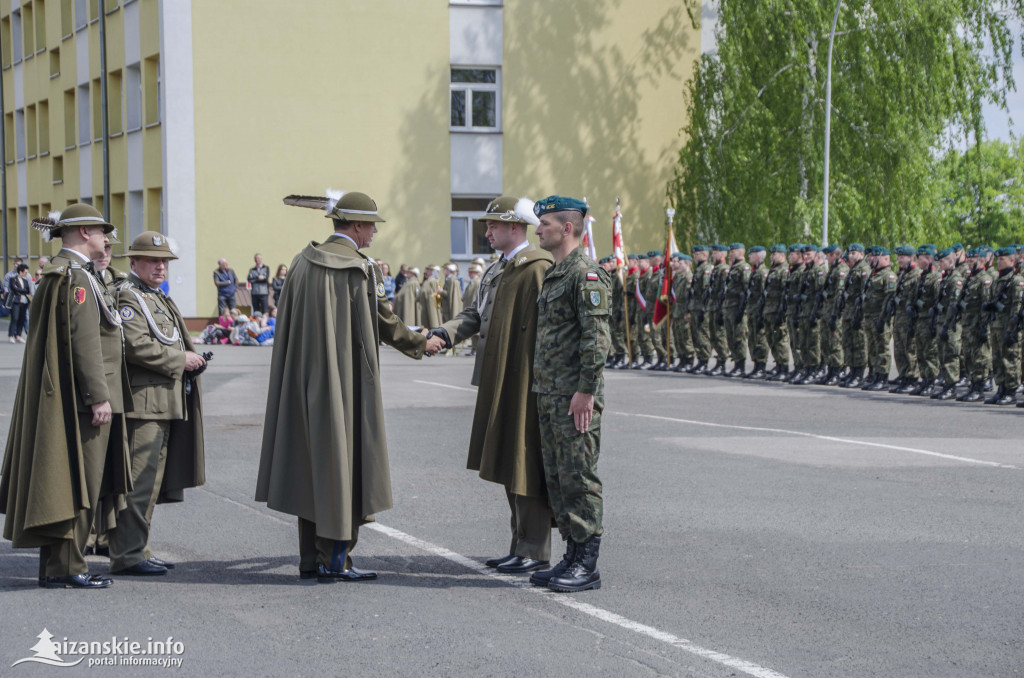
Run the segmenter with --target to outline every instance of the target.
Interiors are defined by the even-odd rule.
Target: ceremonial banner
[[[660,287],[658,299],[656,300],[653,315],[653,321],[656,326],[661,324],[671,313],[671,307],[676,301],[673,285],[673,272],[669,263],[672,255],[678,250],[674,236],[674,231],[670,225],[668,232],[664,254],[664,263],[662,269],[662,281]]]
[[[596,262],[598,260],[594,238],[592,225],[595,220],[592,216],[588,215],[585,219],[585,224],[582,242],[582,246],[587,255]]]

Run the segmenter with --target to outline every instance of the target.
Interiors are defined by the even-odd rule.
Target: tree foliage
[[[987,244],[994,247],[1024,241],[1024,139],[1019,139],[1014,145],[999,140],[987,141],[964,151],[955,150],[948,153],[939,163],[937,178],[943,199],[937,229],[948,239],[959,238],[976,245]]]
[[[980,146],[984,138],[982,104],[989,101],[1006,108],[1005,91],[1013,87],[1011,18],[1024,15],[1024,1],[997,5],[991,0],[844,0],[837,25],[833,62],[829,240],[886,243],[936,240],[936,223],[956,232],[943,193],[956,182],[943,180],[943,158],[949,148]],[[679,212],[679,238],[686,246],[701,241],[747,239],[764,243],[821,240],[825,95],[829,35],[836,3],[819,0],[720,0],[717,52],[704,55],[688,88],[687,139],[667,193]],[[957,222],[973,237],[977,218]],[[949,163],[971,165],[971,150]],[[700,0],[689,0],[691,19],[699,15]],[[969,168],[956,171],[970,177]]]

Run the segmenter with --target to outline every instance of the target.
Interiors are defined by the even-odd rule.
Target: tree
[[[941,218],[938,225],[950,239],[960,237],[974,245],[986,244],[996,247],[1021,241],[1024,236],[1024,138],[1013,145],[1000,141],[987,141],[966,151],[952,150],[939,163],[938,179],[941,197]]]
[[[1024,1],[997,8],[992,0],[844,0],[836,36],[833,67],[830,232],[833,241],[891,243],[928,239],[942,213],[936,167],[945,146],[983,141],[982,103],[989,101],[1005,107],[1005,91],[1012,86],[1012,40],[1008,19],[1024,14]],[[688,88],[688,122],[683,131],[687,139],[667,194],[679,212],[679,238],[688,246],[700,240],[752,239],[762,243],[820,240],[825,81],[828,38],[835,4],[819,0],[721,0],[717,53],[704,55]],[[688,0],[691,19],[698,17],[701,2]]]

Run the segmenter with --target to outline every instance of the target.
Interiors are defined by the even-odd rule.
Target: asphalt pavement
[[[983,677],[1024,675],[1024,410],[855,391],[637,371],[608,372],[599,472],[605,487],[605,534],[599,563],[604,588],[575,595],[544,592],[519,578],[497,576],[480,563],[508,550],[508,511],[503,490],[464,468],[475,392],[469,384],[473,359],[437,357],[416,362],[382,348],[382,377],[395,506],[361,532],[355,564],[381,573],[377,582],[323,585],[298,579],[296,520],[253,502],[271,348],[222,346],[204,377],[207,485],[186,493],[186,503],[156,508],[151,544],[157,555],[179,564],[166,578],[117,578],[113,587],[99,591],[43,590],[36,586],[37,553],[0,544],[0,675],[109,674],[208,676],[532,676]],[[57,642],[164,641],[172,637],[175,651],[125,657],[119,644],[96,653],[61,653],[62,668],[17,660],[38,656],[38,637],[45,627]],[[5,441],[24,348],[0,345],[0,430]],[[128,663],[89,667],[89,660],[137,661],[140,656],[181,659],[169,669]],[[106,559],[89,557],[92,573],[106,572]]]

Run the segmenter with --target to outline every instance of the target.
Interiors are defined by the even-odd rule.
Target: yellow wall
[[[619,0],[560,0],[557,5],[543,0],[521,0],[504,4],[504,191],[540,198],[553,193],[587,198],[597,222],[595,237],[600,256],[611,252],[611,221],[617,196],[621,198],[626,249],[633,252],[664,248],[666,189],[681,143],[679,131],[686,122],[682,88],[691,75],[700,50],[700,38],[679,0],[646,0],[642,3]]]
[[[322,194],[327,187],[363,191],[373,196],[386,220],[367,254],[390,261],[445,262],[449,255],[448,58],[448,3],[395,0],[290,1],[285,8],[278,0],[222,0],[193,3],[198,299],[198,314],[216,314],[216,297],[211,275],[219,257],[226,257],[241,279],[245,276],[257,251],[271,268],[287,262],[311,239],[322,240],[330,231],[330,222],[316,211],[283,206],[281,199],[289,193]]]

